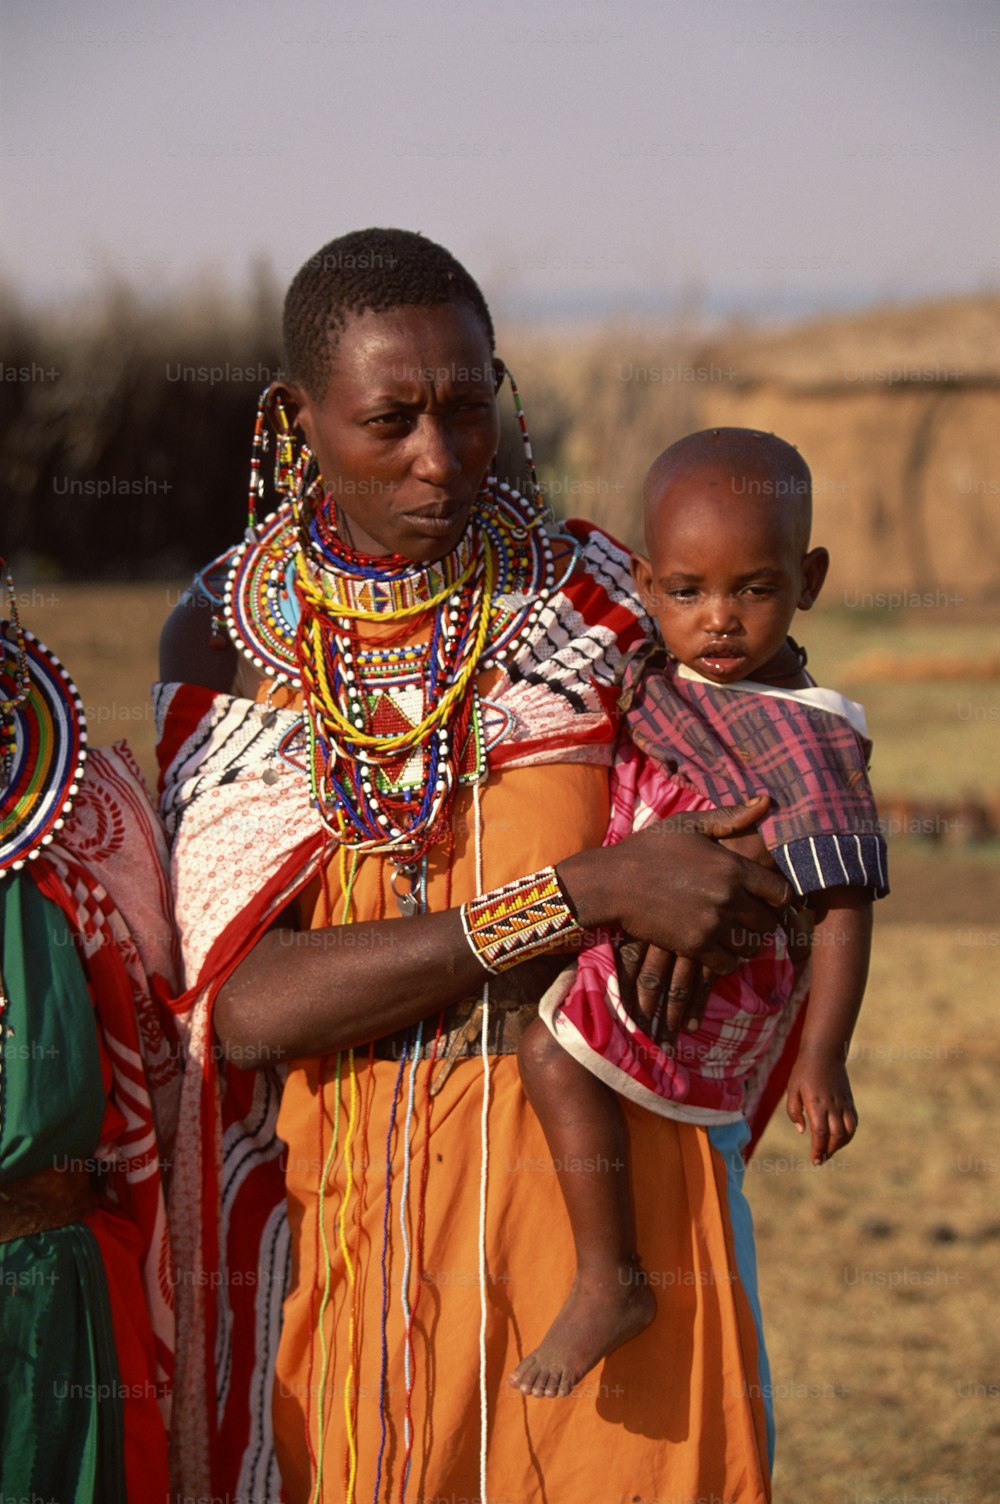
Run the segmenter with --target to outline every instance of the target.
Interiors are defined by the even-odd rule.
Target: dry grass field
[[[1000,847],[948,844],[913,840],[893,844],[894,895],[879,909],[872,978],[851,1071],[863,1121],[855,1144],[820,1171],[809,1167],[802,1142],[783,1118],[776,1118],[747,1177],[756,1219],[779,1433],[775,1498],[782,1504],[981,1504],[1000,1498],[1000,1346],[996,1313],[1000,1241],[1000,1147],[992,1142],[1000,1061],[1000,1039],[993,1014],[1000,935]],[[881,794],[917,791],[941,799],[995,795],[1000,683],[985,664],[997,625],[987,615],[815,612],[801,630],[818,676],[866,702],[876,743],[875,779]],[[81,688],[95,744],[127,736],[152,777],[154,736],[148,694],[159,628],[179,586],[33,586],[19,582],[23,621],[64,658]],[[895,665],[930,654],[956,656],[978,667],[969,679],[866,678],[865,654],[890,649]]]

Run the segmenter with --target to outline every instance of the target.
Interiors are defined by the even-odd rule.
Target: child
[[[812,478],[798,452],[777,437],[741,428],[695,433],[669,448],[653,463],[644,485],[647,558],[633,557],[632,578],[664,641],[657,668],[634,659],[626,679],[626,719],[612,775],[612,817],[605,844],[679,811],[735,804],[765,792],[771,801],[757,828],[771,857],[814,912],[811,993],[800,1046],[788,1087],[787,1111],[801,1133],[808,1119],[813,1163],[820,1164],[852,1139],[858,1122],[845,1062],[869,967],[872,897],[887,893],[885,851],[866,774],[867,754],[862,708],[814,684],[788,631],[796,611],[813,607],[830,562],[825,548],[809,548]],[[635,1249],[624,1128],[612,1088],[655,1111],[708,1126],[741,1122],[748,1077],[787,1035],[793,979],[785,932],[779,928],[754,959],[715,981],[702,1022],[672,1041],[658,1014],[625,1006],[610,943],[584,952],[574,978],[548,994],[520,1049],[522,1080],[552,1150],[576,1245],[577,1275],[569,1297],[539,1347],[520,1363],[509,1381],[526,1396],[566,1396],[596,1362],[649,1325],[656,1307]]]

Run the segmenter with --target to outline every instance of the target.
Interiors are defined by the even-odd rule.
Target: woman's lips
[[[437,537],[446,535],[453,531],[458,521],[464,521],[468,510],[465,506],[452,507],[445,511],[431,510],[404,514],[407,522],[412,529],[430,537]]]

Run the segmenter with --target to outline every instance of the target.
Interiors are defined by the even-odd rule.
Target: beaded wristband
[[[466,939],[481,965],[492,974],[498,974],[524,961],[551,951],[568,948],[569,942],[583,932],[567,895],[552,866],[494,889],[462,905],[460,912]]]

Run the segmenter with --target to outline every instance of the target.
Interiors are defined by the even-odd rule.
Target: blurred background
[[[1000,16],[991,0],[713,0],[701,5],[512,0],[489,11],[458,3],[229,4],[37,0],[2,8],[0,183],[11,229],[0,257],[0,549],[13,563],[22,621],[61,655],[80,685],[95,743],[127,736],[155,778],[150,700],[159,628],[193,570],[240,537],[256,394],[280,371],[280,298],[297,267],[331,237],[373,223],[418,229],[454,250],[482,284],[524,398],[544,489],[558,514],[589,516],[632,545],[639,541],[639,481],[653,455],[684,432],[721,422],[771,429],[798,445],[814,471],[816,540],[830,547],[834,565],[820,607],[799,625],[816,677],[865,703],[875,746],[873,775],[892,849],[893,896],[880,906],[873,976],[852,1068],[864,1123],[854,1146],[815,1172],[787,1123],[776,1121],[749,1176],[756,1211],[779,1423],[778,1500],[870,1504],[885,1496],[959,1504],[994,1498],[1000,1466],[1000,1374],[993,1309],[1000,1221],[1000,1156],[988,1136],[1000,1049],[991,1007],[1000,935],[1000,452],[1000,218],[995,94]],[[507,433],[500,467],[516,478],[517,448]]]

